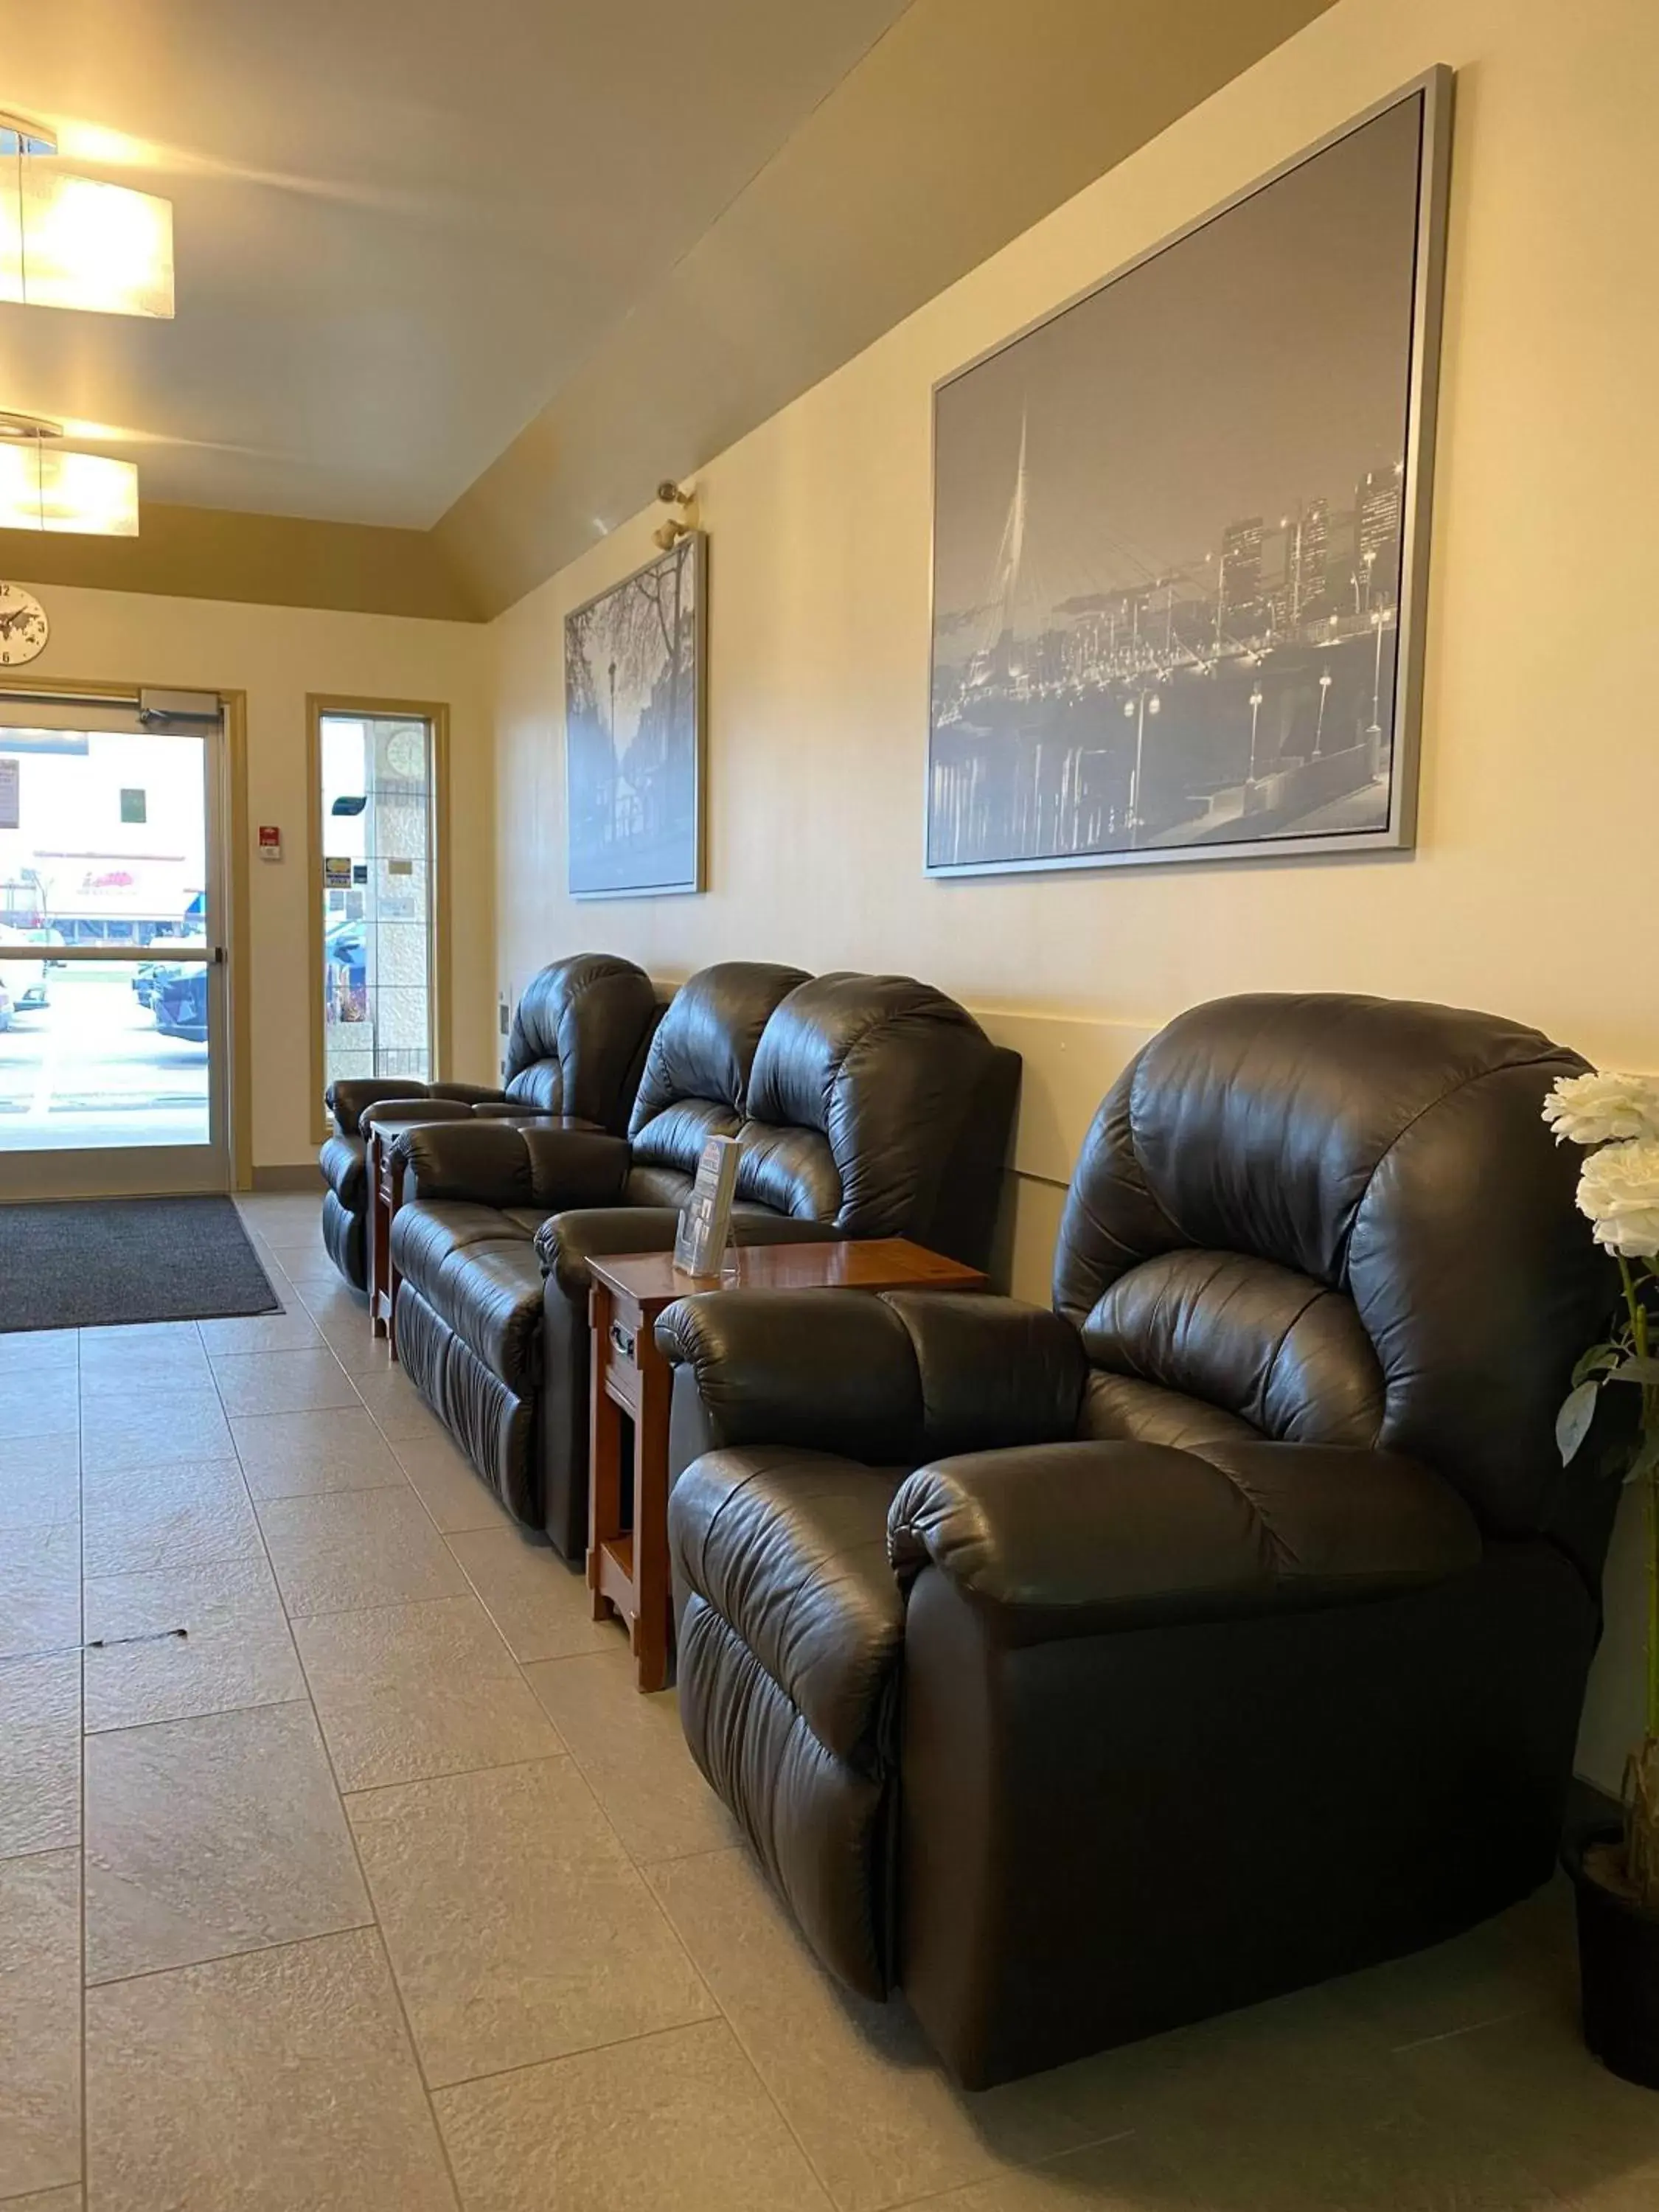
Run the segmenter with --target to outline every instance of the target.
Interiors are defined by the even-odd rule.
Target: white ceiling
[[[907,5],[904,0],[0,0],[0,107],[54,125],[77,169],[167,195],[174,200],[178,318],[155,322],[0,306],[0,406],[67,418],[84,447],[138,459],[146,497],[191,505],[425,527],[436,520],[696,239]]]

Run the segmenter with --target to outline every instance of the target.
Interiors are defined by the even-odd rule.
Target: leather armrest
[[[669,1361],[693,1370],[714,1444],[787,1443],[890,1462],[984,1448],[1041,1443],[1075,1437],[1088,1366],[1077,1331],[1049,1311],[989,1294],[930,1291],[778,1293],[734,1290],[697,1294],[666,1309],[657,1322],[657,1341]]]
[[[433,1083],[427,1087],[430,1096],[459,1102],[474,1106],[506,1102],[507,1093],[499,1087],[453,1081],[444,1080]]]
[[[1015,1644],[1383,1598],[1478,1565],[1482,1539],[1462,1498],[1430,1468],[1402,1456],[1358,1449],[1266,1443],[1206,1447],[1205,1455],[1136,1443],[1079,1442],[945,1459],[918,1470],[900,1486],[889,1516],[890,1557],[902,1585],[931,1566],[997,1616],[1001,1640]]]
[[[431,1121],[458,1121],[471,1118],[475,1109],[465,1102],[435,1097],[401,1096],[376,1100],[362,1107],[359,1115],[359,1127],[365,1135],[371,1127],[395,1123],[413,1124]]]
[[[392,1139],[392,1157],[404,1170],[409,1197],[465,1200],[500,1207],[581,1206],[619,1194],[631,1155],[627,1140],[582,1124],[556,1118],[482,1116],[468,1111],[463,1120],[404,1126]]]
[[[341,1079],[327,1086],[325,1101],[340,1135],[353,1136],[361,1133],[361,1115],[368,1108],[384,1100],[427,1097],[427,1085],[409,1079]]]
[[[509,1121],[467,1115],[462,1119],[403,1125],[391,1139],[392,1158],[404,1170],[405,1198],[466,1200],[498,1207],[527,1206],[535,1203],[531,1162],[522,1132]]]
[[[554,1123],[562,1127],[581,1129],[603,1130],[603,1124],[578,1117],[564,1115],[557,1110],[527,1106],[502,1095],[495,1098],[476,1102],[471,1110],[481,1116],[514,1119],[525,1122]]]
[[[798,1448],[873,1463],[913,1464],[924,1453],[921,1384],[908,1334],[885,1302],[866,1292],[813,1290],[787,1292],[736,1289],[694,1294],[665,1309],[656,1324],[656,1342],[672,1364],[690,1369],[704,1410],[707,1443],[715,1448],[761,1445]]]
[[[990,1293],[895,1291],[883,1294],[883,1301],[899,1319],[909,1336],[920,1377],[925,1431],[923,1451],[934,1458],[970,1451],[1070,1440],[1077,1436],[1089,1370],[1087,1356],[1076,1328],[1047,1309]]]
[[[531,1164],[534,1203],[551,1211],[605,1206],[621,1198],[631,1163],[631,1147],[627,1139],[573,1118],[525,1120],[520,1126]]]
[[[384,1102],[418,1102],[423,1105],[437,1098],[467,1104],[504,1098],[504,1093],[491,1087],[451,1082],[424,1084],[406,1077],[342,1079],[329,1085],[325,1100],[340,1134],[350,1136],[361,1133],[361,1116],[368,1108]]]

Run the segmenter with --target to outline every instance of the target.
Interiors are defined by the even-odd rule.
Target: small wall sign
[[[276,825],[259,825],[258,831],[258,844],[260,859],[266,861],[280,861],[283,857],[283,842],[280,827]]]

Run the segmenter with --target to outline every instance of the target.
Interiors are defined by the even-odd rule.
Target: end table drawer
[[[619,1404],[632,1413],[638,1409],[640,1382],[635,1330],[613,1315],[607,1330],[604,1382],[606,1391]]]

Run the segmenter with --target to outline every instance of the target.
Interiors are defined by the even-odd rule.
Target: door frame
[[[143,690],[215,692],[221,702],[221,740],[216,812],[224,847],[219,860],[224,890],[224,1087],[225,1146],[229,1189],[247,1190],[252,1184],[251,1150],[252,1087],[247,851],[249,815],[246,690],[203,683],[171,684],[122,679],[67,678],[17,670],[0,678],[0,704],[11,694],[50,695],[64,699],[106,702],[131,696],[136,707]]]
[[[324,956],[321,721],[325,715],[424,720],[432,730],[431,1031],[431,1075],[435,1081],[448,1078],[452,1065],[451,978],[449,706],[447,702],[337,694],[307,694],[307,797],[308,899],[308,993],[313,1141],[320,1146],[331,1133],[325,1103],[325,1041],[321,981]]]

